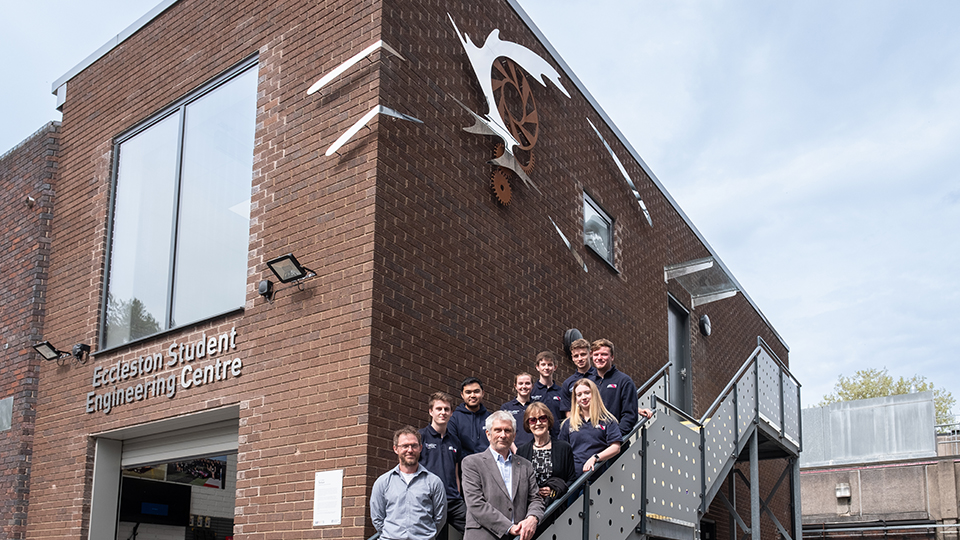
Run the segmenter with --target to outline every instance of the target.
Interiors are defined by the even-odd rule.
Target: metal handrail
[[[733,388],[735,388],[739,381],[745,373],[747,369],[756,362],[757,357],[757,353],[761,348],[759,345],[751,354],[748,361],[743,364],[714,401],[701,418],[700,423],[703,424],[716,412],[716,410]]]
[[[770,354],[779,366],[798,386],[802,386],[799,381],[789,370],[785,364],[773,350],[770,345],[765,342],[761,336],[757,336],[758,343],[758,347],[763,347],[768,354]]]
[[[535,535],[540,534],[547,520],[560,510],[566,509],[568,500],[576,494],[581,487],[589,486],[589,479],[596,474],[600,473],[600,469],[593,469],[595,470],[583,472],[574,483],[569,486],[566,493],[545,509],[543,517],[539,522]],[[607,461],[608,464],[612,463],[623,454],[623,450],[631,446],[629,440],[644,427],[648,419],[641,416],[637,423],[623,439],[620,451],[614,459]],[[588,490],[584,489],[584,495],[589,496]],[[661,373],[669,364],[657,372]],[[519,538],[519,536],[515,536],[514,539]]]
[[[654,406],[663,405],[674,413],[694,424],[699,428],[703,428],[703,423],[681,409],[666,400],[654,396]]]
[[[662,374],[663,374],[669,369],[673,362],[668,362],[662,367],[642,385],[638,387],[637,394],[638,399],[651,387],[655,384]]]
[[[563,496],[552,503],[549,507],[545,509],[544,518],[541,522],[545,522],[547,517],[552,516],[556,509],[562,505],[566,507],[565,503],[590,477],[597,470],[584,472],[580,475],[574,483],[569,486],[567,492]],[[669,362],[662,367],[642,385],[638,387],[637,394],[638,399],[651,387],[656,383],[660,376],[668,370],[673,363]],[[630,440],[642,427],[648,419],[645,417],[640,417],[637,423],[626,436],[624,436],[621,445],[621,452],[617,456],[622,455],[623,450],[630,447]],[[538,524],[538,533],[540,528]]]

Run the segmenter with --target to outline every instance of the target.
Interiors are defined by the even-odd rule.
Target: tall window
[[[113,209],[108,273],[101,341],[103,349],[115,346],[168,329],[202,320],[240,307],[244,304],[249,236],[249,216],[256,104],[257,76],[255,60],[194,93],[117,141]]]

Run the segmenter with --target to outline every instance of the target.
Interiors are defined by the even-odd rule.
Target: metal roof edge
[[[632,145],[575,74],[521,6],[517,0],[506,0],[509,4],[548,51],[563,71],[575,85],[627,150],[670,203],[684,221],[736,285],[739,290],[789,353],[789,346],[753,300],[747,293],[736,278],[702,234],[689,218]]]
[[[160,0],[162,1],[140,18],[108,41],[103,45],[52,83],[51,93],[56,94],[58,89],[72,78],[109,52],[178,1],[179,0]]]

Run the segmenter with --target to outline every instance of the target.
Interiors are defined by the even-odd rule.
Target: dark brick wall
[[[396,414],[383,415],[400,422],[408,417],[424,421],[422,398],[430,389],[455,390],[459,379],[473,373],[489,381],[488,405],[498,405],[510,397],[510,377],[519,369],[529,369],[538,350],[560,350],[563,330],[576,326],[590,339],[607,337],[615,341],[617,365],[641,383],[667,361],[667,304],[670,291],[690,308],[689,295],[679,287],[663,283],[663,266],[710,255],[691,230],[565,77],[563,83],[573,97],[567,100],[555,87],[532,85],[541,116],[533,179],[543,191],[542,196],[513,180],[513,200],[506,208],[496,202],[490,187],[492,138],[462,131],[474,122],[453,98],[483,114],[480,91],[447,14],[478,43],[497,27],[502,39],[519,42],[547,58],[547,54],[506,4],[428,3],[396,1],[385,2],[384,39],[403,53],[408,61],[383,64],[382,103],[424,120],[424,125],[381,119],[379,156],[374,299],[374,379],[383,381],[377,406]],[[694,310],[691,321],[696,413],[703,413],[754,347],[759,334],[785,359],[787,351],[741,294]],[[617,272],[582,245],[582,190],[586,189],[616,220]],[[610,156],[585,120],[590,118],[621,158],[652,214],[654,226],[649,227]],[[547,218],[552,217],[586,260],[589,272],[582,271]],[[702,313],[711,315],[716,333],[704,339],[695,328]],[[563,364],[559,377],[569,375],[573,366]]]
[[[43,339],[43,325],[50,251],[50,232],[59,154],[60,123],[52,121],[23,142],[0,157],[0,246],[0,266],[4,269],[0,279],[0,296],[4,299],[0,312],[0,398],[13,398],[11,429],[0,433],[0,502],[0,536],[11,540],[25,538],[33,449],[40,356],[30,347]]]
[[[436,389],[457,393],[460,379],[477,374],[487,385],[486,407],[494,409],[512,396],[512,374],[531,369],[536,353],[547,348],[561,353],[563,331],[575,326],[590,340],[606,336],[616,344],[616,365],[640,384],[668,361],[668,292],[690,309],[690,295],[674,283],[664,284],[663,266],[709,256],[707,249],[567,77],[561,78],[570,100],[551,84],[532,86],[540,121],[532,179],[543,192],[542,196],[513,179],[513,199],[508,206],[499,205],[490,188],[492,166],[487,164],[496,139],[463,131],[475,122],[455,99],[480,114],[487,112],[480,88],[449,18],[478,45],[496,28],[501,39],[522,44],[549,60],[549,54],[506,3],[384,1],[383,38],[408,60],[383,64],[382,103],[423,120],[424,124],[380,120],[371,387],[371,436],[383,443],[374,463],[383,470],[394,461],[386,440],[391,430],[406,422],[419,426],[427,423],[425,396]],[[697,308],[690,315],[695,416],[702,415],[763,337],[785,361],[788,351],[742,294]],[[616,221],[616,271],[582,245],[582,194],[585,189]],[[618,169],[586,119],[595,124],[623,162],[653,217],[650,228]],[[587,273],[571,255],[548,218],[555,220],[587,263]],[[710,337],[700,336],[696,323],[703,313],[712,317],[714,332]],[[572,372],[572,365],[563,361],[558,377],[560,381]]]

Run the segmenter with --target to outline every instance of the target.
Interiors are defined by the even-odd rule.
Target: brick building
[[[80,342],[94,347],[89,359],[43,370],[39,391],[28,538],[126,538],[134,531],[183,531],[182,515],[199,516],[239,538],[363,538],[372,533],[366,506],[372,480],[396,462],[389,443],[393,429],[427,422],[425,397],[436,389],[457,392],[460,379],[476,374],[486,382],[488,406],[509,400],[513,373],[530,368],[537,351],[563,351],[563,334],[571,328],[616,342],[616,365],[640,384],[672,359],[671,401],[698,418],[707,413],[745,361],[786,363],[788,347],[640,158],[515,2],[331,1],[327,2],[235,0],[226,10],[197,0],[167,0],[54,85],[64,117],[44,338],[64,348]],[[194,457],[216,457],[219,478],[164,496],[169,521],[132,512],[124,487],[146,477],[170,480]],[[290,252],[306,267],[307,277],[282,285],[266,263]],[[759,477],[772,484],[791,455],[769,451],[771,434],[760,435],[760,452],[778,463],[760,463]],[[725,535],[736,525],[728,513],[705,509],[711,535]],[[782,492],[768,499],[781,523],[796,524]],[[777,394],[799,403],[798,388],[776,368]],[[778,522],[753,513],[755,534],[776,535]],[[722,488],[737,507],[751,506],[744,490]],[[737,456],[747,452],[746,438],[725,451]],[[186,512],[171,504],[184,496],[191,501]],[[720,476],[734,479],[735,458]],[[700,532],[700,516],[683,526]],[[314,510],[318,494],[332,498]],[[257,292],[265,279],[273,292]]]
[[[0,468],[0,537],[11,539],[23,538],[25,534],[37,398],[39,361],[31,346],[41,340],[42,335],[48,264],[50,260],[50,233],[55,179],[58,162],[59,123],[52,122],[0,157],[0,221],[0,243],[3,247],[0,263],[4,269],[0,282],[0,288],[4,301],[0,308],[0,421],[0,454],[3,464]]]

